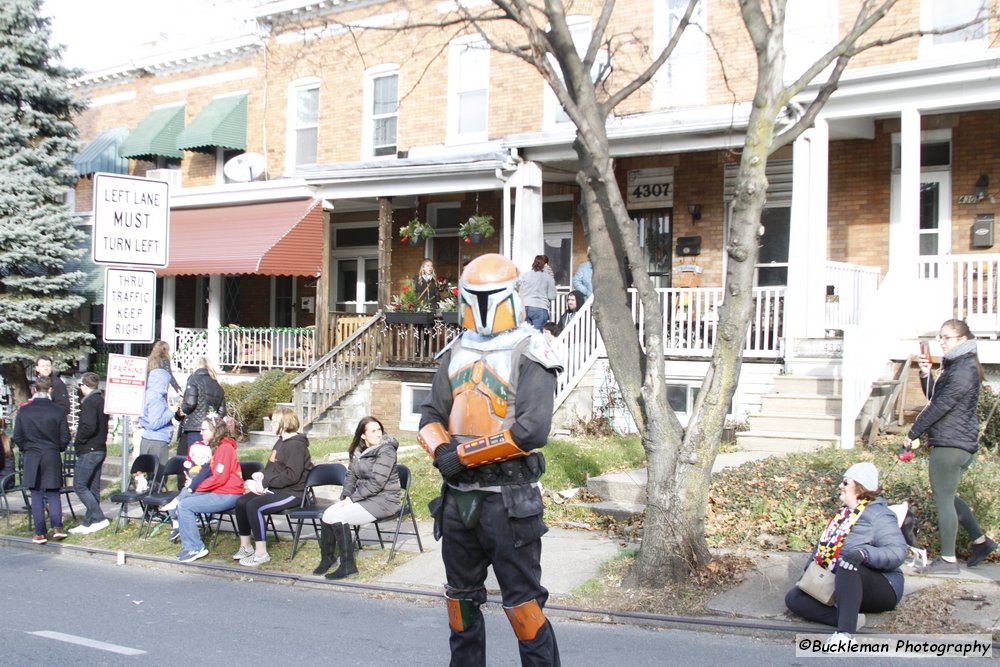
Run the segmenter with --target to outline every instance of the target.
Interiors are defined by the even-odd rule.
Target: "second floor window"
[[[958,49],[985,48],[988,40],[989,26],[987,19],[989,13],[987,0],[923,0],[921,9],[923,21],[926,29],[948,31],[957,26],[983,19],[982,21],[961,29],[929,36],[931,47],[936,51],[944,50],[951,51]]]
[[[291,84],[289,95],[289,124],[287,168],[292,171],[298,166],[315,164],[317,160],[317,150],[319,126],[319,84],[317,80],[311,79]]]
[[[489,48],[477,35],[475,39],[462,39],[451,44],[449,55],[449,118],[448,135],[450,139],[462,141],[481,141],[486,139],[488,111],[487,93],[489,82]]]
[[[369,73],[367,78],[365,111],[367,117],[365,121],[367,138],[364,157],[375,157],[395,155],[397,151],[397,127],[399,104],[398,85],[399,81],[398,68],[392,67]]]
[[[705,33],[707,21],[705,3],[698,4],[683,35],[670,56],[654,77],[654,105],[658,108],[665,108],[704,103],[706,99],[707,55],[708,42]],[[688,6],[688,0],[659,0],[654,7],[654,43],[656,47],[655,56],[665,47],[676,30]]]

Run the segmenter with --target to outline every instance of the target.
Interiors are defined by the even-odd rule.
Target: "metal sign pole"
[[[128,415],[122,415],[122,453],[121,476],[121,491],[125,492],[128,487],[129,463],[130,448],[129,435],[129,419]],[[124,355],[131,356],[131,343],[126,342],[124,345]]]

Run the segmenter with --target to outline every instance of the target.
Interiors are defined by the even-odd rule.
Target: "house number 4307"
[[[638,199],[650,197],[660,198],[668,195],[670,183],[660,183],[648,184],[637,185],[632,191],[631,195],[634,199]]]

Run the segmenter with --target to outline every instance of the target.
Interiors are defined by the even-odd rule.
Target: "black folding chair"
[[[115,525],[115,534],[119,531],[121,524],[133,519],[145,520],[145,508],[141,516],[129,516],[127,507],[129,503],[138,503],[145,499],[149,494],[157,490],[154,486],[157,482],[157,475],[159,468],[159,459],[151,454],[141,454],[135,460],[130,469],[129,487],[124,491],[113,494],[110,498],[111,502],[120,503]],[[136,474],[141,472],[145,475],[151,487],[145,491],[141,492],[135,490]]]
[[[325,503],[321,504],[317,503],[315,491],[317,487],[326,486],[343,486],[347,471],[346,467],[339,463],[329,463],[315,466],[307,476],[306,487],[300,506],[286,511],[287,520],[297,522],[294,531],[292,548],[289,562],[295,558],[303,524],[306,520],[310,521],[314,530],[314,537],[308,539],[317,539],[320,529],[318,521],[329,504]]]
[[[411,476],[409,468],[404,465],[396,464],[402,493],[401,506],[399,511],[391,516],[376,520],[374,524],[380,545],[384,550],[383,534],[380,527],[381,524],[395,522],[392,534],[393,538],[389,556],[387,562],[391,562],[394,558],[398,541],[400,535],[416,537],[419,550],[422,554],[422,543],[410,500],[410,486]],[[401,531],[402,521],[405,516],[409,516],[412,532]]]
[[[169,513],[163,512],[160,508],[170,502],[180,493],[176,490],[167,490],[167,484],[172,476],[176,479],[178,485],[183,486],[184,464],[187,459],[183,456],[174,456],[169,459],[162,469],[157,479],[157,490],[149,494],[141,501],[144,511],[139,531],[140,537],[147,537],[151,534],[153,521],[158,519],[161,523],[169,519]]]
[[[10,528],[10,517],[11,511],[7,494],[11,492],[20,492],[25,506],[29,508],[28,517],[28,527],[30,531],[33,526],[33,519],[30,509],[30,501],[27,487],[23,484],[22,473],[22,453],[12,447],[12,454],[15,458],[14,471],[0,478],[0,511],[4,514],[7,527]]]
[[[72,518],[76,519],[75,512],[73,507],[71,494],[75,491],[72,482],[75,472],[75,467],[77,458],[74,445],[70,443],[66,450],[62,454],[62,484],[59,493],[66,496],[66,503],[69,508]]]

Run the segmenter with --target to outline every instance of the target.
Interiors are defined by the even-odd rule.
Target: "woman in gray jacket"
[[[353,526],[364,525],[395,514],[401,508],[401,486],[396,466],[398,441],[385,435],[381,422],[369,415],[360,420],[349,449],[350,462],[340,501],[326,509],[322,517],[320,544],[322,559],[314,574],[318,576],[325,573],[333,565],[339,552],[340,561],[337,570],[324,575],[329,579],[338,579],[357,573],[354,555]]]
[[[835,606],[827,606],[794,586],[786,595],[785,604],[789,610],[807,620],[838,627],[830,641],[853,642],[854,632],[865,623],[859,612],[884,612],[895,608],[903,595],[903,576],[899,566],[906,560],[907,548],[895,515],[878,492],[879,481],[877,468],[868,461],[851,466],[845,473],[840,486],[841,505],[825,529],[810,558],[835,574]]]
[[[540,331],[548,319],[550,301],[556,298],[556,288],[552,272],[549,266],[549,258],[545,255],[537,255],[534,260],[530,271],[524,272],[521,277],[521,294],[525,309],[525,317],[526,321]]]

